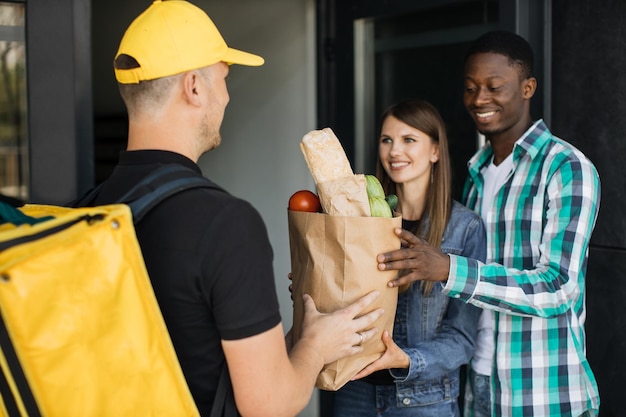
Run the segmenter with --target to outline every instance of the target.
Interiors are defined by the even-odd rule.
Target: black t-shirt
[[[273,272],[273,254],[264,224],[258,212],[248,203],[221,190],[199,188],[185,191],[164,201],[150,211],[136,227],[137,236],[154,290],[190,390],[202,415],[209,415],[224,355],[219,341],[245,338],[267,331],[281,322]],[[143,177],[158,167],[167,164],[178,164],[190,167],[202,175],[198,166],[186,157],[172,152],[149,150],[121,152],[119,163],[94,202],[98,205],[113,203]]]

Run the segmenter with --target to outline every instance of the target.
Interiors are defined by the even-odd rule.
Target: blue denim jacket
[[[369,388],[363,385],[370,383],[361,381],[350,382],[336,393],[335,416],[403,416],[407,415],[434,416],[458,415],[457,399],[459,395],[461,365],[468,363],[473,354],[478,321],[481,312],[479,308],[448,297],[442,293],[443,286],[437,283],[427,297],[422,292],[418,281],[399,296],[393,335],[393,339],[410,357],[410,366],[406,369],[393,369],[389,371],[395,383],[390,385],[374,385]],[[442,252],[460,255],[484,261],[486,254],[486,236],[484,226],[479,216],[459,203],[454,201],[451,216],[444,235],[441,247]]]
[[[422,293],[419,283],[414,283],[407,291],[399,295],[393,335],[394,340],[410,357],[410,365],[408,369],[392,369],[390,372],[396,382],[398,406],[413,406],[430,404],[459,397],[459,367],[469,361],[473,354],[478,321],[481,310],[463,302],[449,297],[442,293],[443,286],[438,284],[434,286],[430,294],[426,296]],[[486,259],[486,236],[481,217],[455,201],[450,220],[445,231],[441,247],[442,252],[477,259]]]

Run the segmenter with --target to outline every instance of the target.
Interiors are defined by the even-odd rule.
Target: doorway
[[[387,106],[406,98],[420,98],[431,102],[440,112],[447,125],[453,174],[453,196],[459,200],[465,178],[467,162],[482,142],[463,106],[462,99],[464,54],[470,42],[484,32],[500,28],[515,31],[528,39],[538,55],[549,49],[549,40],[544,32],[544,23],[549,18],[550,3],[539,0],[508,2],[501,0],[426,0],[352,1],[318,0],[318,127],[331,127],[341,141],[356,173],[373,173],[376,160],[376,138],[379,127],[379,116]],[[545,86],[543,74],[548,70],[538,61],[537,76],[541,88],[537,93],[532,109],[534,117],[549,118],[544,97]]]
[[[505,29],[519,33],[530,42],[537,56],[535,74],[540,86],[531,105],[533,117],[550,121],[550,59],[545,59],[550,51],[550,22],[551,0],[521,0],[514,2],[502,0],[317,0],[317,38],[318,128],[331,127],[341,141],[355,173],[375,173],[376,147],[380,116],[386,107],[402,99],[419,98],[429,101],[439,110],[447,126],[453,175],[453,198],[460,199],[467,171],[467,162],[483,142],[462,103],[464,54],[471,41],[483,33],[495,29]],[[333,417],[333,392],[320,391],[320,416]]]

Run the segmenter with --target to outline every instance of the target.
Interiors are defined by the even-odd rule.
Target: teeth
[[[481,113],[476,113],[477,116],[481,118],[484,118],[492,116],[495,114],[495,111],[489,111],[491,112]]]
[[[397,162],[395,163],[390,163],[391,167],[396,168],[408,165],[408,163],[406,162]]]

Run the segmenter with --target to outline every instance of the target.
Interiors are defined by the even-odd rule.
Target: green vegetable
[[[373,175],[365,175],[366,181],[366,188],[368,197],[380,197],[384,198],[385,196],[382,186],[377,178]]]
[[[392,212],[396,210],[398,203],[398,197],[394,194],[390,194],[386,196],[385,199],[389,206]]]
[[[366,181],[366,189],[369,201],[371,216],[374,217],[383,217],[392,218],[392,212],[397,205],[397,197],[393,195],[385,197],[384,191],[378,179],[373,175],[365,175]],[[395,202],[393,206],[389,203],[388,197],[393,202],[395,197]]]
[[[375,197],[369,197],[370,212],[372,217],[381,217],[392,218],[392,213],[390,207],[384,197],[373,196]]]

